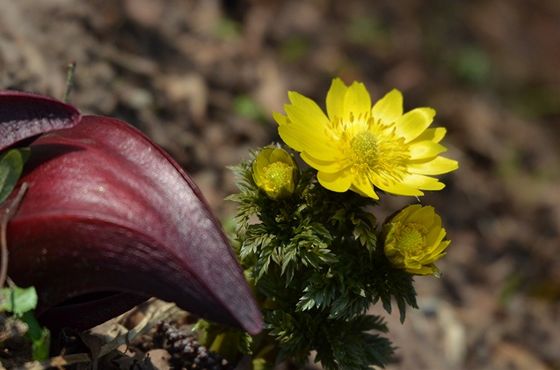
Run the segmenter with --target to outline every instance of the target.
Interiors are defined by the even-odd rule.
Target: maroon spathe
[[[230,246],[196,186],[184,171],[161,149],[140,132],[126,123],[110,118],[94,116],[78,116],[70,114],[65,121],[50,120],[70,127],[69,120],[75,120],[73,127],[42,134],[31,143],[31,155],[20,182],[28,182],[29,188],[17,213],[9,223],[8,231],[9,253],[9,274],[19,286],[35,286],[39,294],[39,314],[48,314],[54,307],[71,298],[88,293],[115,291],[141,296],[154,296],[177,303],[182,308],[212,320],[239,326],[254,334],[262,329],[261,315]],[[9,108],[3,99],[9,94],[4,92],[0,96],[0,126],[9,121]]]

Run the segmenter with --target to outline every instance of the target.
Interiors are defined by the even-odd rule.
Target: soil
[[[398,348],[399,361],[388,369],[537,369],[560,369],[560,139],[560,24],[560,3],[553,0],[530,2],[519,0],[456,1],[384,0],[374,2],[353,0],[280,1],[104,0],[83,1],[73,0],[0,0],[0,89],[28,90],[61,98],[65,92],[67,63],[77,62],[71,101],[84,112],[113,116],[135,124],[173,155],[191,174],[218,216],[227,224],[235,206],[222,199],[236,190],[228,167],[247,157],[250,150],[279,139],[270,113],[281,110],[291,89],[323,102],[332,77],[364,81],[376,99],[395,86],[404,92],[406,109],[427,105],[437,109],[436,124],[448,127],[449,156],[460,161],[460,170],[444,177],[446,190],[424,196],[423,202],[434,205],[442,215],[453,244],[440,266],[443,278],[417,278],[421,309],[410,312],[403,326],[396,316],[389,317],[390,332]],[[385,197],[386,213],[403,204],[403,199]]]

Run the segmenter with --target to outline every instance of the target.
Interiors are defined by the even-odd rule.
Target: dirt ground
[[[560,2],[553,0],[422,1],[418,0],[281,1],[101,0],[0,0],[0,88],[25,90],[63,97],[68,62],[78,63],[71,101],[85,112],[119,117],[136,125],[172,154],[191,174],[221,219],[227,221],[235,209],[222,198],[235,190],[232,176],[227,167],[247,157],[248,150],[278,139],[271,112],[281,110],[291,89],[322,101],[333,77],[364,81],[376,99],[395,86],[404,92],[406,109],[425,105],[437,108],[436,124],[448,127],[449,156],[460,161],[460,170],[445,177],[447,189],[424,197],[425,203],[433,204],[443,216],[453,244],[441,265],[443,278],[417,278],[421,309],[410,313],[403,326],[395,316],[388,319],[400,360],[389,369],[457,370],[462,369],[560,369],[560,124]],[[386,197],[387,209],[392,209],[403,200]]]

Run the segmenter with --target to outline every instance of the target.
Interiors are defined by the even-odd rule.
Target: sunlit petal
[[[313,157],[309,154],[303,151],[301,154],[302,159],[310,166],[322,172],[330,173],[341,172],[344,168],[344,163],[340,161],[326,161],[317,159]]]
[[[345,96],[343,110],[343,119],[349,119],[359,117],[370,117],[371,101],[370,96],[363,83],[354,82],[348,89]]]
[[[423,206],[413,212],[407,217],[406,222],[417,224],[427,224],[428,222],[430,225],[435,214],[435,209],[431,206]]]
[[[308,127],[291,122],[284,125],[280,125],[278,129],[280,137],[289,146],[298,151],[305,151],[317,158],[324,160],[332,160],[334,159],[333,155],[335,154],[332,149],[332,143],[320,132],[315,132]]]
[[[445,137],[446,133],[447,130],[443,127],[438,127],[436,128],[429,128],[427,129],[415,139],[412,141],[415,142],[423,141],[427,140],[432,141],[436,143],[438,143]]]
[[[435,178],[416,174],[411,174],[406,176],[403,182],[409,186],[415,187],[422,190],[441,190],[446,186]]]
[[[445,256],[446,253],[444,252],[450,244],[452,242],[449,240],[445,240],[447,241],[442,241],[433,252],[433,253],[422,262],[427,263],[433,263]]]
[[[354,176],[351,171],[344,170],[337,173],[332,173],[319,172],[317,177],[320,184],[327,189],[336,192],[343,192],[347,191],[350,187],[354,178]]]
[[[344,84],[340,78],[335,78],[332,82],[331,86],[327,94],[326,101],[326,106],[329,119],[333,120],[338,117],[339,118],[343,118],[344,108],[344,101],[345,97],[348,87]]]
[[[366,176],[357,176],[354,180],[352,184],[353,190],[354,190],[363,196],[365,196],[374,199],[379,199],[379,197],[374,190],[374,188],[372,184]]]
[[[323,131],[328,124],[329,120],[317,104],[310,99],[300,94],[294,92],[290,92],[289,95],[292,104],[287,104],[284,108],[287,114],[287,116],[290,122],[296,122],[307,126],[312,129]]]
[[[425,194],[423,192],[414,187],[404,183],[390,182],[378,180],[374,180],[373,182],[377,187],[386,192],[391,194],[409,196],[421,196]]]
[[[410,149],[410,156],[411,160],[425,159],[430,158],[434,158],[439,154],[448,150],[443,145],[430,141],[421,141],[412,143],[409,147]]]
[[[434,159],[428,162],[417,163],[413,163],[409,164],[408,168],[410,172],[416,174],[433,175],[437,175],[447,173],[457,169],[458,167],[458,162],[444,157],[439,156]]]
[[[406,113],[396,121],[396,130],[399,135],[405,138],[405,142],[407,143],[417,138],[432,122],[436,112],[431,108],[416,108]]]
[[[403,113],[403,97],[401,92],[397,89],[393,89],[383,97],[383,98],[376,102],[372,109],[372,117],[377,120],[386,125],[390,124],[396,121]]]

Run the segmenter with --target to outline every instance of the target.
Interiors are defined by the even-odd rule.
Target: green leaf
[[[50,333],[47,328],[41,327],[34,315],[32,311],[29,311],[24,313],[21,319],[23,322],[27,324],[28,328],[26,335],[32,342],[32,352],[34,360],[39,361],[49,358],[50,337]]]
[[[371,283],[376,288],[376,300],[381,299],[383,307],[390,314],[392,310],[392,298],[396,301],[400,316],[400,321],[404,323],[407,305],[414,308],[418,308],[416,300],[416,292],[413,285],[413,277],[405,271],[399,269],[395,269],[388,265],[380,264],[376,266],[378,274],[372,277]]]
[[[27,312],[36,308],[38,297],[34,287],[24,288],[15,287],[11,288],[4,288],[0,289],[0,294],[1,298],[0,309],[13,313],[17,316],[21,316]]]
[[[319,340],[324,342],[317,351],[315,361],[320,361],[326,370],[366,370],[371,369],[372,365],[382,367],[392,359],[393,355],[394,349],[388,339],[377,334],[370,333],[373,331],[377,331],[385,334],[388,330],[382,318],[378,316],[363,315],[351,320],[331,320],[325,329],[323,335]]]
[[[20,149],[13,149],[3,153],[0,157],[0,203],[4,202],[12,192],[18,181],[21,175],[25,161],[28,159],[30,152],[29,148],[22,148]]]

